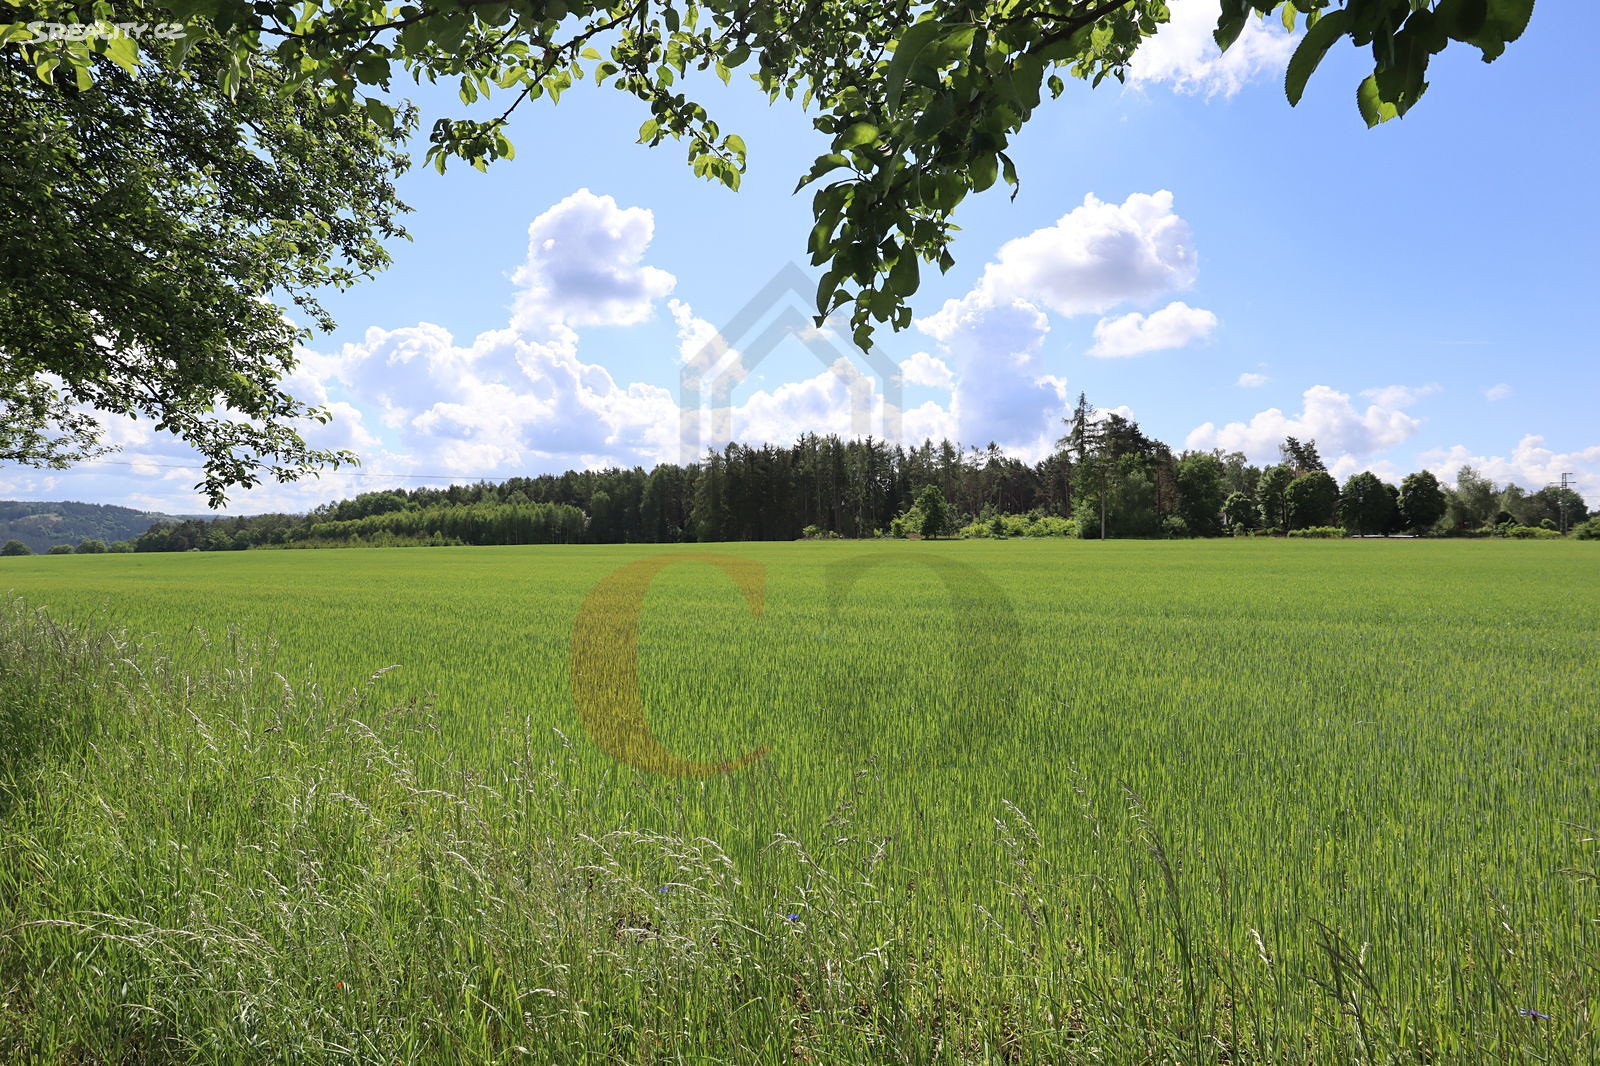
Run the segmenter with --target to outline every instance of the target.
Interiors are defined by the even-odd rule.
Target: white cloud
[[[628,325],[646,321],[653,313],[655,301],[671,292],[676,280],[672,274],[640,262],[653,236],[653,212],[640,207],[620,208],[611,196],[598,196],[583,187],[539,215],[529,226],[528,260],[511,277],[521,291],[516,300],[512,326],[525,330],[537,329],[554,320],[570,325]]]
[[[1514,482],[1530,490],[1536,490],[1550,484],[1559,484],[1563,473],[1574,474],[1576,487],[1592,509],[1600,505],[1600,444],[1569,452],[1556,452],[1546,446],[1544,436],[1526,434],[1516,445],[1509,456],[1478,455],[1463,445],[1425,451],[1418,457],[1424,466],[1445,481],[1453,482],[1460,467],[1467,464],[1499,483]]]
[[[1420,421],[1400,410],[1374,403],[1361,412],[1351,402],[1350,396],[1322,384],[1307,389],[1303,395],[1303,411],[1291,417],[1275,407],[1258,413],[1248,422],[1235,422],[1219,427],[1208,421],[1187,434],[1186,447],[1196,450],[1220,449],[1241,451],[1257,462],[1276,462],[1280,445],[1287,436],[1314,441],[1325,455],[1349,454],[1361,457],[1385,450],[1412,437],[1420,427]]]
[[[1065,381],[1045,372],[1039,353],[1050,328],[1046,314],[1022,298],[994,304],[974,292],[960,300],[950,300],[936,317],[916,324],[940,342],[955,379],[951,410],[955,428],[952,439],[969,444],[994,442],[1020,455],[1046,453],[1055,438],[1066,403]]]
[[[1443,390],[1436,382],[1416,387],[1400,385],[1393,385],[1362,390],[1361,395],[1372,400],[1377,405],[1389,408],[1408,407],[1413,405],[1422,398],[1436,394]]]
[[[1181,348],[1195,341],[1208,338],[1217,326],[1217,316],[1210,311],[1191,307],[1180,300],[1148,315],[1133,312],[1114,318],[1101,318],[1094,327],[1095,345],[1089,350],[1088,355],[1105,358],[1127,357],[1149,352]]]
[[[1323,456],[1329,471],[1341,484],[1352,475],[1361,472],[1369,472],[1386,482],[1398,486],[1410,471],[1402,471],[1388,459],[1374,460],[1345,453],[1333,456]]]
[[[1021,301],[1033,303],[1062,315],[1100,314],[1126,303],[1146,303],[1194,283],[1198,264],[1188,223],[1173,211],[1173,193],[1162,189],[1152,194],[1132,194],[1121,204],[1104,203],[1091,194],[1082,205],[1062,216],[1056,223],[1005,243],[985,268],[975,288],[960,299],[948,300],[940,311],[917,321],[918,328],[939,340],[963,319],[974,311]]]
[[[1051,326],[1046,310],[1065,316],[1104,313],[1124,304],[1145,304],[1195,283],[1197,263],[1190,227],[1174,210],[1171,191],[1131,194],[1120,204],[1106,203],[1091,195],[1052,225],[1004,243],[970,291],[914,324],[940,344],[940,360],[954,379],[951,413],[960,442],[982,445],[993,441],[1021,455],[1045,455],[1052,449],[1066,405],[1066,381],[1045,371],[1041,351]],[[1128,354],[1140,344],[1146,350],[1192,340],[1214,328],[1215,316],[1179,303],[1148,316],[1134,316],[1104,325],[1101,354]]]
[[[1513,388],[1509,384],[1500,383],[1483,390],[1484,397],[1490,402],[1500,402],[1510,397],[1513,393]]]
[[[899,363],[902,379],[906,384],[937,389],[950,389],[954,381],[953,372],[944,361],[926,352],[918,352]]]
[[[1170,0],[1171,21],[1139,47],[1129,67],[1128,80],[1132,85],[1167,84],[1180,93],[1232,97],[1253,80],[1273,78],[1283,71],[1298,42],[1298,35],[1287,33],[1276,19],[1249,18],[1239,37],[1225,53],[1218,48],[1213,35],[1221,9],[1220,0]]]
[[[1257,388],[1266,384],[1269,380],[1268,375],[1250,372],[1242,372],[1235,382],[1236,387],[1245,388]]]

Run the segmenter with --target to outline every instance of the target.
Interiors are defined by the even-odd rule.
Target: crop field
[[[662,547],[462,548],[35,557],[0,561],[0,826],[0,1062],[841,1062],[1592,1063],[1600,1055],[1600,800],[1600,554],[1587,542],[1251,541],[1187,542],[850,542]]]

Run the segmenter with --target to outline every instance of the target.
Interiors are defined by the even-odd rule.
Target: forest
[[[1273,535],[1303,536],[1465,534],[1540,537],[1600,535],[1577,491],[1552,486],[1530,492],[1515,484],[1499,485],[1467,466],[1448,487],[1429,471],[1412,472],[1395,486],[1364,470],[1339,483],[1327,469],[1314,440],[1285,439],[1277,464],[1255,466],[1240,452],[1177,452],[1119,413],[1098,411],[1081,395],[1054,453],[1031,465],[994,446],[965,448],[948,440],[907,448],[878,440],[806,435],[791,445],[728,445],[692,464],[576,471],[469,484],[376,491],[319,506],[306,513],[158,522],[136,538],[53,547],[50,551],[203,551],[275,548],[582,543],[598,544],[792,540],[817,537],[936,536],[1071,536],[1085,539]]]

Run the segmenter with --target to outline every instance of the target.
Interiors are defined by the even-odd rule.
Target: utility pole
[[[1563,536],[1568,533],[1567,510],[1568,492],[1571,491],[1571,480],[1574,475],[1570,472],[1562,472],[1561,477],[1561,493],[1559,497],[1560,529]]]

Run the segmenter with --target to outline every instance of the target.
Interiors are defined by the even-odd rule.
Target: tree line
[[[878,440],[806,435],[791,445],[728,445],[686,465],[586,470],[459,485],[373,492],[316,507],[307,513],[157,523],[130,541],[57,546],[53,551],[168,551],[467,544],[658,543],[798,539],[804,537],[938,536],[1203,537],[1246,534],[1303,536],[1497,533],[1510,536],[1557,536],[1566,531],[1600,535],[1600,515],[1591,523],[1582,497],[1570,489],[1499,486],[1468,466],[1446,487],[1428,470],[1411,473],[1395,486],[1364,470],[1339,483],[1327,469],[1313,440],[1285,439],[1278,464],[1253,466],[1240,451],[1175,451],[1120,414],[1097,411],[1081,394],[1053,454],[1030,465],[994,446],[966,449],[948,440],[908,448]]]

